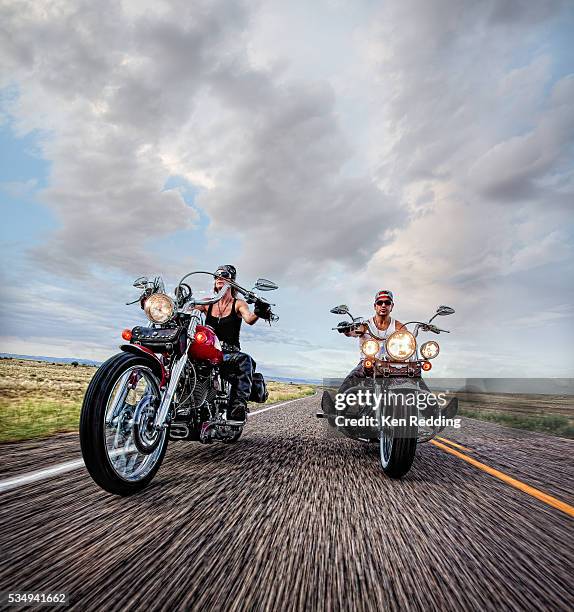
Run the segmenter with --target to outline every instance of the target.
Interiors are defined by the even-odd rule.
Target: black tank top
[[[212,315],[213,304],[209,305],[206,317],[205,324],[212,327],[221,342],[224,342],[235,347],[240,348],[240,330],[242,319],[240,315],[236,311],[236,298],[234,298],[230,314],[224,317],[217,317]]]

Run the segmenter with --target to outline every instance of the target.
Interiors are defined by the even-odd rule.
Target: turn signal
[[[432,367],[432,365],[430,362],[426,361],[422,363],[422,369],[425,371],[430,371]]]
[[[198,333],[197,331],[194,337],[196,342],[201,343],[205,343],[207,339],[207,335],[203,332],[199,331]]]
[[[373,366],[373,362],[370,360],[365,360],[364,363],[364,367],[367,369],[371,369]]]
[[[130,329],[124,329],[121,335],[123,339],[127,341],[131,341],[132,335],[132,330]]]

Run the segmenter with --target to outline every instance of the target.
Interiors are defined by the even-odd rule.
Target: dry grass
[[[79,424],[79,416],[84,393],[97,368],[92,366],[76,366],[37,361],[13,359],[1,359],[0,364],[0,442],[21,440],[46,436],[65,431],[77,431]],[[314,387],[309,385],[291,384],[268,381],[269,398],[267,404],[301,397],[315,393]],[[262,404],[253,404],[255,409]]]
[[[460,415],[472,418],[495,422],[511,427],[546,433],[568,438],[574,438],[574,397],[561,395],[512,394],[496,393],[456,393],[459,398]]]

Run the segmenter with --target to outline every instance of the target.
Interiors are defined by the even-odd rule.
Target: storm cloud
[[[151,269],[184,272],[185,253],[175,263],[165,244],[179,236],[181,245],[203,235],[211,251],[231,256],[244,276],[269,275],[292,292],[280,323],[289,329],[267,337],[290,353],[273,358],[272,362],[312,364],[309,342],[326,343],[335,363],[340,337],[327,341],[316,329],[332,324],[313,310],[343,300],[365,315],[373,293],[381,287],[394,289],[401,318],[424,316],[440,302],[456,305],[460,340],[451,341],[450,371],[489,355],[488,335],[498,336],[497,372],[506,362],[528,367],[528,359],[518,359],[532,339],[558,332],[564,372],[572,366],[571,286],[573,243],[571,212],[573,199],[574,77],[566,33],[574,23],[571,3],[554,0],[466,0],[393,0],[383,3],[341,1],[236,3],[231,1],[55,2],[4,2],[0,10],[0,65],[3,120],[16,136],[34,135],[41,157],[50,163],[46,184],[34,195],[54,216],[56,227],[25,251],[28,262],[67,282],[85,283],[91,274],[112,280]],[[5,183],[5,193],[33,192],[36,182]],[[9,294],[29,325],[24,302],[13,292]],[[186,182],[193,197],[170,185],[173,178]],[[265,335],[257,329],[245,337],[257,342]],[[527,338],[517,321],[531,328]],[[535,308],[528,302],[531,295],[539,296]]]

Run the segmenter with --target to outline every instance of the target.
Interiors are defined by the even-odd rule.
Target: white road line
[[[42,480],[64,473],[78,469],[85,466],[83,459],[78,459],[63,463],[47,468],[28,473],[18,476],[0,481],[0,493],[34,482]],[[305,397],[274,404],[266,408],[249,413],[249,418],[267,411],[304,399],[308,398],[313,396],[305,396]]]
[[[45,479],[60,474],[77,469],[85,465],[83,459],[79,459],[59,464],[52,467],[28,473],[12,478],[0,481],[0,492],[4,492],[29,483]]]
[[[249,417],[271,410],[275,408],[279,407],[295,402],[300,401],[303,399],[314,397],[317,393],[313,394],[315,395],[310,395],[295,399],[283,402],[276,404],[272,404],[271,406],[253,412],[249,412]]]

